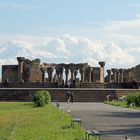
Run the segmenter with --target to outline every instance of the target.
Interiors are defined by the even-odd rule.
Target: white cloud
[[[114,21],[109,22],[111,23],[106,24],[104,28],[104,32],[106,33],[107,38],[118,43],[122,43],[126,45],[140,45],[140,31],[139,33],[140,25],[140,19],[137,15],[136,18],[131,20]]]
[[[10,40],[0,45],[0,63],[3,64],[9,64],[9,63],[13,64],[13,62],[17,63],[16,58],[18,56],[23,56],[30,59],[40,58],[43,62],[50,63],[72,63],[70,62],[77,63],[88,63],[93,66],[99,66],[98,63],[100,61],[106,61],[106,67],[129,67],[134,66],[137,62],[136,63],[137,58],[134,57],[132,52],[130,53],[132,50],[128,48],[128,49],[123,48],[114,42],[106,43],[99,41],[93,41],[88,38],[82,37],[72,36],[67,34],[60,37],[54,37],[53,39],[49,39],[46,37],[41,40],[43,41],[40,41],[40,36],[39,38],[35,37],[36,42],[34,42],[33,36],[32,39],[28,39],[20,37],[20,39],[18,39]],[[139,48],[135,48],[133,51],[137,50]]]
[[[121,32],[128,33],[132,33],[130,31],[134,31],[132,32],[135,33],[137,32],[133,32],[136,31],[138,32],[137,29],[140,28],[140,18],[137,17],[136,19],[123,21],[113,21],[109,24],[107,25],[105,29],[109,32],[117,32],[117,33]]]

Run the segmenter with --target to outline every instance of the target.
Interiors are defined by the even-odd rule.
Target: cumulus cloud
[[[117,49],[115,46],[114,50],[117,50],[115,55],[114,53],[113,56],[110,56],[111,60],[116,59],[114,60],[119,59],[117,60],[122,61],[124,62],[120,63],[115,62],[117,65],[125,67],[128,64],[129,67],[133,65],[134,66],[137,64],[139,64],[140,55],[140,31],[139,33],[140,25],[140,17],[139,15],[135,15],[137,16],[133,19],[129,20],[111,21],[107,24],[104,27],[104,33],[106,33],[107,38],[105,38],[111,41],[116,43],[114,44],[117,45]],[[111,47],[112,49],[114,45],[111,45]],[[117,55],[118,57],[118,58],[116,57]]]
[[[101,61],[106,61],[106,66],[109,67],[122,67],[134,66],[136,58],[133,55],[129,49],[126,49],[121,47],[117,44],[113,42],[106,43],[99,41],[94,41],[88,38],[83,37],[73,36],[67,34],[60,37],[56,37],[49,39],[45,36],[46,40],[43,38],[41,42],[39,37],[38,40],[41,43],[36,43],[37,41],[37,37],[35,43],[32,38],[31,40],[23,38],[12,40],[10,40],[2,44],[0,44],[0,63],[3,64],[10,64],[17,63],[16,61],[16,57],[19,56],[23,56],[30,59],[41,58],[42,62],[51,63],[82,63],[88,63],[93,66],[98,66],[98,62]]]

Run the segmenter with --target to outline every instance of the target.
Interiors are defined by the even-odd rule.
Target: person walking
[[[67,91],[66,98],[67,103],[69,103],[71,98],[71,94],[70,91]]]
[[[74,100],[74,95],[72,91],[71,90],[70,98],[72,104]]]

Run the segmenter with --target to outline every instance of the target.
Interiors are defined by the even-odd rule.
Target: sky
[[[115,68],[130,68],[135,66],[139,64],[140,56],[140,0],[0,0],[0,65],[13,64],[17,64],[16,56],[17,57],[21,56],[33,60],[31,59],[40,58],[42,63],[44,62],[49,63],[88,63],[92,66],[99,66],[98,63],[100,61],[106,61],[106,66],[105,64],[106,69]]]

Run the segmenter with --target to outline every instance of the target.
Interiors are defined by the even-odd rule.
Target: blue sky
[[[140,55],[140,1],[138,0],[68,0],[0,0],[0,64],[13,64],[17,63],[16,58],[18,56],[23,56],[27,57],[31,59],[38,57],[44,62],[48,62],[49,63],[53,62],[59,63],[63,62],[67,63],[74,62],[76,63],[81,62],[87,62],[94,66],[98,66],[98,61],[106,61],[106,68],[117,67],[117,68],[124,67],[132,67],[139,64]]]
[[[135,18],[136,15],[139,14],[140,4],[139,0],[83,0],[69,0],[71,1],[65,0],[29,0],[0,0],[0,17],[1,21],[0,24],[0,29],[1,33],[9,33],[14,34],[12,33],[24,34],[49,35],[49,34],[53,35],[57,35],[58,33],[59,32],[55,32],[55,29],[58,28],[57,31],[64,33],[67,33],[69,30],[69,26],[73,28],[73,31],[70,30],[73,34],[80,34],[80,28],[78,31],[77,27],[85,28],[84,27],[89,24],[93,26],[100,26],[100,25],[108,22],[114,20],[129,20]],[[77,29],[75,32],[75,28]],[[45,31],[41,30],[45,29]],[[53,34],[51,33],[53,30]]]

